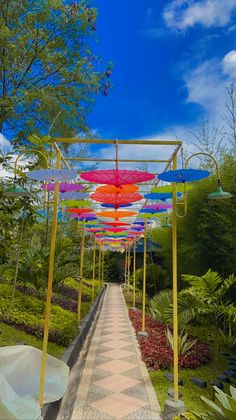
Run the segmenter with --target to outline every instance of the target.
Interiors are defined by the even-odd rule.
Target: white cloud
[[[228,84],[228,80],[224,76],[222,72],[222,66],[220,61],[215,59],[205,62],[196,68],[191,70],[184,75],[184,79],[187,90],[187,101],[201,105],[210,115],[215,115],[221,112],[224,105],[225,90],[225,86]]]
[[[222,62],[223,69],[224,73],[234,78],[236,75],[236,50],[233,50],[226,54]]]
[[[175,30],[184,31],[198,24],[199,24],[207,28],[214,27],[222,27],[228,24],[236,7],[236,0],[204,0],[200,1],[188,0],[172,0],[164,9],[163,17],[167,26]]]

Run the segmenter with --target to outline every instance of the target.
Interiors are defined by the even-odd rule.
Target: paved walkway
[[[86,361],[81,381],[78,388],[77,395],[71,420],[89,420],[128,419],[157,420],[161,419],[159,405],[145,365],[141,360],[135,333],[130,323],[126,306],[120,286],[115,284],[108,285],[101,312],[89,350]]]

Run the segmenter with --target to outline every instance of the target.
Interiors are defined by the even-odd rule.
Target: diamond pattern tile
[[[133,363],[128,362],[119,360],[120,359],[116,359],[109,362],[95,366],[98,368],[112,373],[116,373],[119,374],[131,369],[137,367],[137,365]]]
[[[110,348],[116,349],[120,349],[127,346],[131,344],[132,343],[124,341],[118,340],[113,340],[103,343],[103,346]]]
[[[122,339],[123,340],[124,338],[125,342],[128,338],[130,341],[130,335],[123,333],[114,333],[110,334],[107,334],[103,336],[103,339],[112,340],[118,340]]]
[[[98,410],[112,416],[116,418],[122,418],[130,414],[147,405],[148,404],[135,398],[129,397],[123,394],[115,393],[115,394],[97,401],[93,402],[91,405]]]
[[[94,382],[94,385],[96,385],[111,391],[116,392],[121,392],[137,385],[141,383],[141,381],[123,376],[121,375],[113,375],[104,379]]]
[[[134,355],[135,353],[126,350],[120,349],[118,350],[113,350],[100,353],[99,356],[106,357],[113,359],[119,359],[130,356]]]

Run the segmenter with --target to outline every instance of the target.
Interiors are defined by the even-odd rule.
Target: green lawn
[[[203,395],[211,400],[213,394],[212,387],[209,383],[212,379],[213,363],[210,363],[201,367],[197,369],[184,369],[180,371],[180,378],[183,379],[184,385],[179,387],[179,389],[183,395],[181,399],[185,402],[186,410],[190,410],[194,411],[198,413],[205,410],[206,408],[200,398]],[[169,388],[173,388],[173,383],[168,380],[164,377],[164,371],[158,371],[154,372],[149,372],[150,376],[156,392],[159,402],[163,409],[165,401],[167,398],[167,392]],[[195,376],[201,379],[206,380],[208,384],[207,388],[200,388],[195,385],[191,382],[191,377]],[[223,373],[223,371],[227,369],[229,365],[225,358],[223,356],[219,356],[218,370],[218,374]],[[228,392],[229,386],[225,384],[224,391]]]

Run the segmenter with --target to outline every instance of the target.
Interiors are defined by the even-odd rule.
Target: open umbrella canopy
[[[146,207],[144,210],[144,208],[140,210],[139,213],[143,213],[148,214],[146,213],[153,214],[160,213],[168,211],[165,209],[167,208],[154,209],[150,208],[146,209]]]
[[[111,208],[115,209],[127,207],[131,207],[132,205],[131,203],[123,204],[121,204],[117,205],[113,204],[104,203],[100,205],[105,208]]]
[[[88,213],[92,213],[93,211],[93,209],[87,208],[68,208],[67,207],[66,212],[71,213],[77,213],[75,214],[80,215]]]
[[[156,212],[156,210],[153,214],[152,212],[141,213],[136,217],[139,218],[150,219],[154,219],[160,216],[163,216],[164,215],[166,211],[164,209],[164,213],[163,211],[159,212]]]
[[[38,169],[40,170],[35,170],[27,172],[26,174],[28,178],[38,181],[53,182],[58,182],[66,180],[75,179],[77,176],[77,171],[72,171],[65,169]]]
[[[125,218],[137,215],[137,212],[129,211],[104,211],[100,212],[97,212],[97,216],[101,217],[112,218],[117,219],[117,220],[121,218]]]
[[[90,197],[88,193],[80,192],[61,192],[60,195],[60,200],[84,200]]]
[[[119,227],[103,227],[102,230],[106,232],[112,232],[116,233],[120,232],[129,231],[129,228]]]
[[[119,188],[121,185],[134,184],[139,183],[151,180],[155,178],[155,176],[146,172],[139,171],[125,170],[118,170],[97,170],[89,172],[84,173],[80,175],[81,179],[92,182],[103,184],[113,185]]]
[[[141,200],[143,196],[137,193],[117,194],[113,194],[101,193],[97,192],[92,194],[91,194],[90,198],[96,201],[104,203],[112,204],[116,206],[117,205],[127,204]]]
[[[64,207],[80,207],[78,208],[84,207],[88,207],[92,205],[91,201],[87,200],[65,200],[61,202],[60,205]]]
[[[79,184],[71,183],[60,183],[59,188],[59,190],[61,193],[72,192],[80,191],[84,189],[84,186]],[[49,184],[44,184],[40,187],[44,190],[46,189],[48,191],[54,191],[55,189],[55,183],[47,183]]]
[[[103,230],[100,228],[92,227],[94,228],[88,227],[86,227],[86,231],[89,232],[93,233],[100,232]]]
[[[184,169],[174,170],[168,171],[158,175],[158,178],[163,181],[180,183],[191,182],[199,180],[206,178],[210,175],[210,172],[205,170],[194,169],[190,168],[192,169]]]
[[[105,225],[116,227],[125,226],[130,226],[130,223],[122,222],[109,222],[101,221],[100,224]]]
[[[147,205],[143,206],[143,209],[146,210],[155,210],[160,211],[158,210],[172,209],[172,204],[166,204],[162,203],[164,204],[157,204]]]
[[[172,186],[170,185],[166,185],[162,186],[159,186],[152,188],[151,193],[171,193],[172,195]],[[183,193],[185,191],[189,191],[193,189],[193,185],[189,184],[186,185],[178,184],[177,188],[178,192],[179,193]]]
[[[139,187],[135,185],[122,185],[119,187],[117,187],[113,185],[103,185],[105,186],[100,186],[96,188],[96,191],[102,193],[114,194],[118,193],[127,194],[137,192],[139,189]]]

